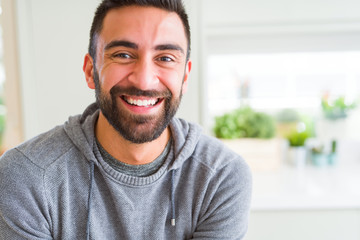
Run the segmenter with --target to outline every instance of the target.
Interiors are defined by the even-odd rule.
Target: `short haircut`
[[[187,50],[186,59],[188,60],[190,56],[190,47],[191,41],[190,32],[190,28],[187,14],[183,5],[182,0],[103,0],[98,7],[95,13],[92,24],[90,32],[90,39],[88,51],[91,57],[96,61],[96,52],[97,40],[100,33],[102,31],[104,18],[110,10],[129,6],[133,6],[154,7],[165,10],[169,12],[175,12],[180,18],[183,24],[188,45]]]

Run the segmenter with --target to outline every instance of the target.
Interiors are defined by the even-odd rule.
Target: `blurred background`
[[[192,55],[193,67],[190,78],[188,93],[184,96],[178,116],[202,125],[205,133],[219,138],[232,149],[242,155],[252,169],[253,175],[253,195],[249,229],[246,240],[274,239],[279,240],[313,239],[360,240],[360,147],[360,2],[355,0],[221,0],[185,0],[192,29]],[[92,17],[99,0],[0,0],[0,137],[2,151],[14,146],[66,121],[69,115],[79,114],[95,99],[94,94],[86,85],[82,70],[83,59],[87,51],[89,32]]]

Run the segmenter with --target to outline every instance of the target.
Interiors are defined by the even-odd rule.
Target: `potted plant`
[[[251,138],[257,138],[268,139],[274,137],[275,133],[275,127],[274,120],[268,115],[264,113],[254,111],[251,107],[244,107],[235,110],[231,112],[215,118],[215,123],[214,132],[216,137],[224,139]]]
[[[328,162],[331,166],[332,165],[336,164],[337,160],[337,142],[336,140],[332,140],[331,145],[331,151],[328,157]]]
[[[342,96],[337,97],[333,97],[326,93],[321,99],[322,113],[323,118],[320,118],[317,124],[317,138],[329,141],[332,139],[340,139],[345,137],[349,134],[352,134],[352,128],[348,126],[352,121],[353,118],[349,118],[351,111],[357,108],[358,100],[354,100],[352,101]]]
[[[242,156],[248,163],[253,170],[262,171],[274,170],[279,167],[283,153],[283,140],[274,138],[276,130],[274,119],[268,114],[256,111],[249,107],[242,107],[226,114],[216,117],[214,131],[215,136],[223,141],[228,147]]]
[[[349,110],[353,109],[357,106],[355,102],[349,103],[346,102],[345,97],[341,96],[337,98],[333,99],[332,99],[327,95],[323,95],[321,103],[323,112],[325,117],[330,120],[335,120],[345,118],[347,117]]]
[[[321,166],[334,165],[336,162],[337,157],[336,156],[337,141],[332,139],[330,149],[326,150],[324,145],[322,144],[315,146],[311,148],[311,155],[312,163],[316,166]]]
[[[305,167],[307,155],[307,150],[305,145],[306,141],[310,136],[310,131],[309,129],[304,122],[299,122],[297,125],[296,129],[290,132],[290,133],[287,137],[289,144],[288,158],[289,162],[299,168]]]
[[[326,153],[324,151],[324,145],[320,145],[311,148],[311,158],[313,165],[318,166],[324,166],[328,164],[328,157]]]

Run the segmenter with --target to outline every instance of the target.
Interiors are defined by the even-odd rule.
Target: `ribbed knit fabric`
[[[99,151],[103,159],[116,170],[125,174],[133,176],[142,177],[148,176],[154,174],[162,165],[168,156],[169,153],[171,149],[171,141],[168,142],[163,152],[153,161],[147,164],[139,165],[131,165],[121,162],[121,160],[116,159],[107,152],[95,138],[96,142],[94,149],[94,151]]]
[[[30,239],[34,240],[47,239],[128,239],[240,239],[246,234],[251,192],[251,176],[248,166],[239,156],[224,147],[220,141],[201,134],[201,130],[198,126],[176,118],[171,121],[170,128],[172,136],[172,149],[159,169],[149,176],[140,177],[128,175],[118,171],[101,157],[100,151],[94,151],[94,126],[98,116],[98,108],[94,103],[80,116],[70,117],[68,122],[34,138],[7,152],[0,158],[0,240],[15,239]]]

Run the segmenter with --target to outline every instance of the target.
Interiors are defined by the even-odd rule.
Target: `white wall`
[[[285,0],[274,0],[270,1],[262,0],[224,0],[220,1],[216,0],[202,0],[203,4],[204,22],[206,26],[222,26],[226,23],[228,26],[241,25],[258,25],[265,24],[269,26],[277,24],[302,24],[306,23],[311,24],[323,24],[359,21],[359,1],[355,0],[293,0],[289,1]]]
[[[17,13],[22,91],[23,97],[23,102],[25,138],[27,139],[66,121],[69,115],[81,113],[85,107],[95,99],[92,91],[87,88],[82,71],[83,58],[87,52],[88,40],[88,33],[90,28],[92,16],[98,1],[94,0],[65,0],[61,1],[49,0],[17,0]]]

